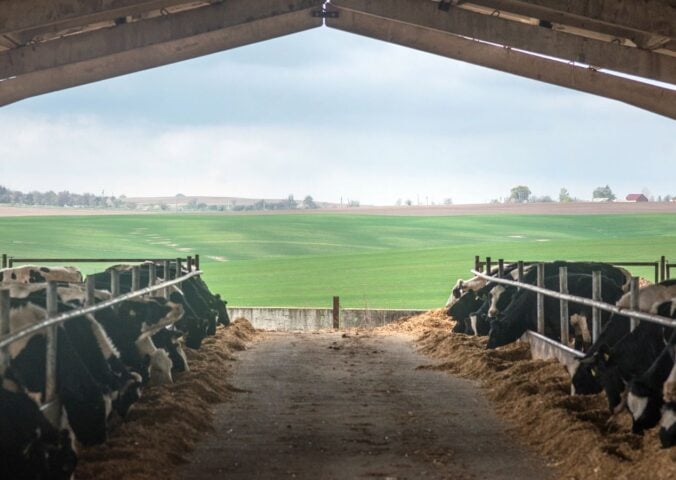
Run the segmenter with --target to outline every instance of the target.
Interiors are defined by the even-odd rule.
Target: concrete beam
[[[676,91],[667,89],[572,65],[505,48],[467,39],[439,31],[390,20],[340,8],[331,7],[339,12],[339,18],[328,18],[326,22],[327,26],[341,30],[389,42],[516,75],[613,99],[671,118],[676,120]]]
[[[151,10],[157,10],[191,2],[191,0],[0,0],[2,4],[0,11],[0,34],[47,28],[68,28],[112,19],[123,16],[139,14]]]
[[[242,0],[231,0],[226,4],[218,4],[188,11],[76,35],[45,43],[16,48],[0,54],[0,79],[23,75],[42,70],[57,68],[64,65],[82,62],[140,48],[195,36],[255,20],[272,17],[299,10],[305,10],[306,15],[310,15],[309,9],[321,5],[321,0],[268,0],[257,2]]]
[[[33,96],[72,87],[168,64],[237,47],[242,46],[317,27],[322,25],[322,19],[313,17],[310,9],[302,9],[259,19],[249,19],[245,16],[236,22],[229,18],[227,27],[216,29],[155,43],[135,42],[133,48],[130,43],[125,44],[126,48],[111,48],[105,55],[88,56],[69,63],[56,63],[50,67],[0,82],[0,106]],[[232,0],[230,4],[245,3]]]
[[[602,68],[650,79],[676,84],[676,58],[631,47],[627,47],[518,22],[458,9],[447,12],[438,9],[435,2],[415,0],[333,0],[332,5],[351,10],[467,37],[520,49],[568,61],[588,64],[598,68]]]
[[[638,32],[663,35],[676,38],[676,13],[673,7],[660,0],[470,0],[469,3],[480,5],[536,18],[592,30],[597,30],[600,24],[609,27],[617,27]]]

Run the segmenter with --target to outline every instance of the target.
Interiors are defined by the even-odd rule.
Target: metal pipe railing
[[[676,327],[676,320],[660,316],[631,309],[625,309],[600,301],[568,294],[564,294],[538,286],[519,282],[502,278],[497,278],[475,270],[470,270],[474,275],[492,282],[524,289],[529,290],[542,295],[588,306],[609,312],[623,315],[640,320],[644,320],[659,324],[668,327]]]

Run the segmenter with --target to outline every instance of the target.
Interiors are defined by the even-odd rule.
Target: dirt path
[[[320,479],[385,478],[396,479],[431,478],[544,479],[551,473],[541,460],[524,451],[504,432],[504,424],[496,418],[480,391],[472,382],[434,371],[415,369],[430,362],[415,351],[411,338],[402,335],[352,336],[345,338],[336,333],[310,334],[269,334],[240,355],[233,373],[233,385],[248,391],[216,409],[216,431],[198,444],[187,465],[179,469],[179,479],[262,479],[287,478]]]

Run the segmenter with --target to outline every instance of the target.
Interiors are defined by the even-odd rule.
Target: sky
[[[211,195],[257,198],[313,197],[322,201],[358,200],[363,204],[392,205],[397,199],[439,203],[450,197],[454,203],[479,203],[508,196],[511,186],[527,184],[534,194],[557,197],[561,186],[580,199],[589,199],[595,187],[608,184],[619,195],[647,190],[654,195],[676,194],[676,122],[621,103],[322,27],[317,29],[200,58],[28,99],[0,109],[0,184],[16,190],[63,190],[133,196]]]

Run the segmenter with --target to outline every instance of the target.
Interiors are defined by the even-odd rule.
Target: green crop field
[[[236,216],[210,215],[150,215],[71,217],[26,217],[0,218],[0,251],[15,256],[103,257],[107,256],[172,257],[200,253],[207,283],[235,305],[282,306],[329,306],[332,295],[339,295],[344,307],[429,308],[443,306],[455,279],[468,276],[475,255],[533,260],[550,260],[653,261],[663,254],[676,262],[676,214],[564,216],[524,215],[423,217],[328,214]],[[636,273],[652,278],[650,271],[637,269]]]

